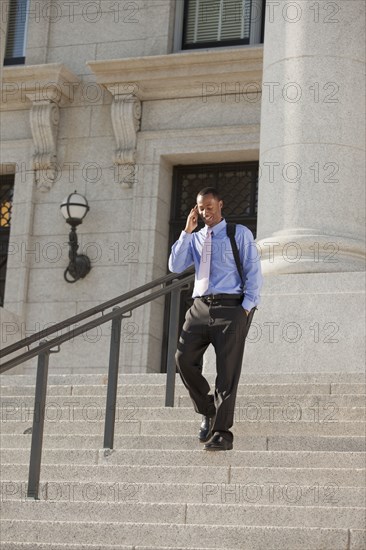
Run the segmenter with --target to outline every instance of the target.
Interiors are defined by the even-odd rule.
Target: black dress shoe
[[[204,449],[210,451],[222,451],[231,450],[233,447],[233,443],[218,433],[214,434],[211,439],[205,444]]]
[[[214,417],[203,416],[198,437],[201,442],[204,442],[208,440],[212,435],[212,429]]]

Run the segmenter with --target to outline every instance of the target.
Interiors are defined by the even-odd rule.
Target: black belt
[[[243,295],[235,294],[228,294],[222,293],[224,294],[215,294],[205,295],[197,298],[208,305],[217,305],[222,304],[231,305],[229,304],[236,305],[241,303],[243,299]]]

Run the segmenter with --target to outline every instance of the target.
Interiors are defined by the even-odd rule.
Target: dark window
[[[254,41],[259,42],[262,25],[264,4],[264,0],[185,0],[184,7],[184,19],[182,49],[186,49],[249,44],[251,40],[251,33],[255,27],[259,29],[258,38]]]
[[[184,228],[188,214],[196,202],[196,196],[201,189],[207,186],[215,187],[220,193],[224,204],[222,214],[226,221],[237,223],[247,226],[256,237],[258,188],[258,178],[259,162],[244,162],[239,163],[181,166],[176,166],[173,171],[173,182],[170,225],[169,242],[169,255],[172,246]],[[168,296],[165,301],[165,308],[161,371],[166,372],[166,359],[168,340],[170,297]],[[181,292],[181,296],[179,328],[179,334],[183,324],[186,311],[192,304],[191,296],[193,289],[193,283],[190,288]],[[203,222],[200,222],[197,231],[203,227]]]
[[[28,6],[28,0],[10,0],[8,12],[8,20],[6,44],[5,52],[4,65],[17,65],[25,63],[25,39],[27,18]]]
[[[12,210],[14,182],[14,174],[10,175],[0,175],[0,306],[3,306],[4,300],[7,262],[9,238],[10,232]]]

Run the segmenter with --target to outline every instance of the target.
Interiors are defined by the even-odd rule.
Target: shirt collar
[[[203,233],[205,237],[207,235],[207,231],[210,229],[213,235],[215,236],[226,227],[227,223],[225,219],[223,218],[220,222],[211,228],[209,228],[206,224],[204,228],[203,229]]]

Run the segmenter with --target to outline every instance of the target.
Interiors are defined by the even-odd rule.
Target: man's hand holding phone
[[[187,233],[191,233],[197,228],[198,224],[198,219],[199,215],[198,211],[198,207],[196,204],[191,210],[187,218],[186,225],[185,229],[183,230]]]

